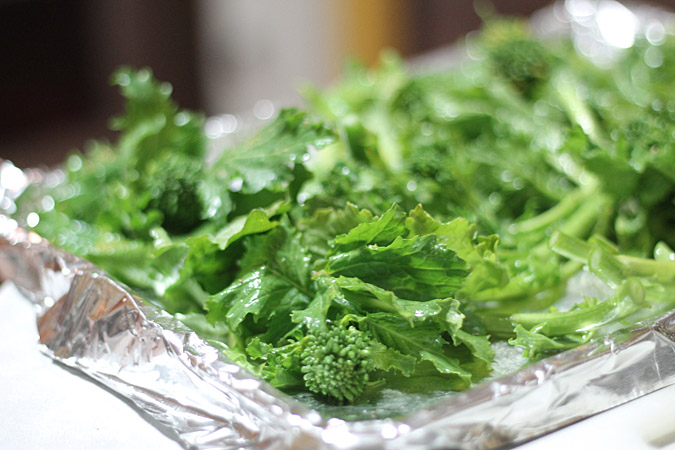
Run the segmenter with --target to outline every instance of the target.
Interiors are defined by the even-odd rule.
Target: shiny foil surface
[[[347,448],[426,449],[433,448],[490,449],[510,447],[675,383],[675,312],[533,364],[514,373],[485,382],[468,391],[441,399],[434,406],[423,408],[403,418],[352,422],[326,417],[252,376],[167,314],[114,281],[90,263],[54,247],[13,218],[14,200],[29,183],[44,183],[59,172],[21,171],[5,160],[0,168],[0,280],[11,280],[36,306],[41,348],[48,356],[94,379],[123,396],[155,420],[158,427],[188,448],[203,449],[259,448],[272,449],[306,448],[317,449]],[[614,8],[640,32],[655,20],[664,20],[664,15],[647,8],[629,10],[611,1],[570,0],[556,4],[533,20],[551,31],[568,30],[591,51],[599,51],[611,58],[612,32],[602,29],[601,11]],[[232,115],[211,120],[213,137],[234,131],[217,122],[234,120]]]

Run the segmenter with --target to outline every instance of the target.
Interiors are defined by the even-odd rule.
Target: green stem
[[[577,237],[586,236],[590,233],[596,223],[610,201],[607,196],[596,191],[589,194],[589,196],[580,206],[558,229],[558,231]]]
[[[594,274],[607,285],[614,289],[618,287],[622,283],[625,278],[625,274],[622,265],[617,258],[605,252],[602,248],[596,247],[591,250],[588,257],[588,267],[590,272]]]
[[[584,264],[588,263],[588,258],[593,248],[598,247],[611,254],[616,254],[616,248],[603,238],[599,238],[595,236],[591,237],[588,242],[560,231],[556,231],[552,236],[549,242],[551,249],[555,252],[573,261]]]
[[[593,306],[566,312],[534,313],[519,313],[511,316],[512,321],[516,324],[520,324],[528,330],[540,332],[548,336],[556,336],[585,331],[590,328],[598,326],[615,318],[612,312],[617,307],[617,301],[616,296],[597,304]],[[532,329],[536,326],[536,330]]]
[[[557,221],[573,213],[578,208],[580,203],[589,195],[588,190],[584,188],[578,188],[562,200],[562,201],[546,211],[536,216],[529,219],[517,222],[510,226],[508,231],[512,234],[531,233],[535,231],[543,229],[553,224]]]
[[[616,257],[622,264],[627,274],[635,276],[655,277],[660,280],[675,280],[675,261],[660,261],[644,258],[636,257],[625,255],[616,255]]]
[[[606,148],[607,139],[602,135],[602,131],[587,103],[578,94],[578,87],[580,84],[570,72],[561,72],[553,81],[555,86],[559,101],[566,112],[569,120],[573,124],[579,125],[586,135],[588,135],[592,142],[597,145]]]
[[[641,283],[635,278],[628,278],[617,288],[614,296],[596,304],[565,312],[529,313],[519,313],[511,316],[513,323],[521,325],[527,329],[551,336],[556,336],[592,330],[621,319],[642,308],[649,308],[650,306],[645,300],[645,290]]]
[[[591,244],[576,237],[560,232],[555,232],[551,238],[550,243],[552,249],[557,253],[574,261],[599,267],[601,271],[606,268],[605,273],[614,273],[613,280],[617,281],[617,267],[621,268],[622,278],[628,276],[653,277],[659,280],[675,280],[675,261],[669,260],[658,260],[618,254],[611,255],[617,250],[606,242],[601,240],[593,239]],[[596,254],[595,260],[591,265],[592,254]],[[602,250],[602,255],[596,252]],[[611,270],[608,264],[614,266]]]

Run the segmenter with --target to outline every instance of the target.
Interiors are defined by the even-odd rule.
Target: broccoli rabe
[[[482,33],[484,47],[487,53],[488,63],[494,72],[509,82],[519,92],[527,97],[532,97],[543,83],[547,81],[551,72],[551,66],[554,60],[550,51],[539,41],[532,38],[522,22],[501,20],[488,23]]]
[[[165,310],[182,315],[193,326],[203,314],[217,332],[207,333],[229,357],[279,389],[334,403],[357,403],[359,408],[390,388],[406,394],[432,389],[465,390],[490,374],[496,340],[510,340],[533,357],[578,345],[603,332],[672,308],[675,210],[675,160],[672,80],[673,33],[666,33],[657,45],[644,40],[610,66],[596,66],[576,52],[570,40],[538,41],[521,21],[493,21],[467,40],[472,56],[458,67],[431,73],[410,73],[399,59],[387,53],[378,70],[352,64],[346,80],[329,91],[314,91],[307,105],[320,119],[297,109],[282,110],[274,122],[206,162],[202,117],[180,110],[171,100],[169,86],[155,81],[149,71],[122,70],[114,77],[128,101],[125,115],[113,123],[122,134],[116,145],[100,144],[86,155],[71,157],[65,177],[44,202],[38,195],[25,197],[38,202],[19,210],[39,212],[38,232],[90,260],[143,294],[154,295]],[[574,307],[560,301],[570,279],[585,266],[607,284],[607,295],[579,300]],[[661,259],[641,258],[656,246]]]
[[[306,337],[306,341],[301,356],[301,369],[305,386],[312,392],[341,401],[351,402],[362,394],[369,380],[369,375],[375,368],[370,349],[371,344],[368,336],[353,326],[347,326],[336,324],[323,329],[312,330]]]
[[[526,356],[534,357],[560,350],[577,346],[604,332],[608,332],[613,327],[629,325],[672,309],[674,304],[672,291],[675,286],[675,258],[673,251],[662,241],[655,249],[655,259],[637,257],[618,253],[618,249],[599,235],[584,241],[557,231],[552,238],[551,245],[555,251],[573,260],[585,264],[588,270],[604,283],[611,294],[606,300],[588,297],[567,311],[552,310],[544,312],[512,314],[511,319],[515,325],[516,337],[511,342],[524,348]]]
[[[149,198],[145,211],[158,211],[161,215],[161,226],[168,232],[172,234],[183,234],[192,230],[201,222],[203,215],[204,203],[200,190],[200,183],[203,167],[199,162],[189,158],[178,156],[170,156],[157,162],[149,172],[147,178],[142,181],[144,192]]]

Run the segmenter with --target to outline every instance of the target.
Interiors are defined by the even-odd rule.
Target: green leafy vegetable
[[[428,73],[410,73],[397,56],[386,52],[378,69],[351,64],[340,82],[325,91],[307,90],[308,111],[283,109],[276,119],[230,149],[214,149],[216,157],[207,159],[203,117],[181,109],[170,99],[170,85],[156,81],[149,70],[120,69],[112,78],[127,100],[126,113],[112,122],[120,134],[115,144],[99,143],[65,161],[65,177],[31,186],[20,199],[17,219],[37,211],[40,219],[34,229],[60,246],[88,259],[182,320],[240,364],[286,392],[313,397],[327,405],[374,403],[391,388],[407,394],[468,388],[490,375],[494,357],[492,344],[503,340],[520,347],[530,360],[571,348],[674,308],[675,281],[675,120],[672,51],[675,35],[668,31],[656,45],[643,37],[605,66],[598,66],[577,53],[568,39],[540,40],[521,21],[489,18],[481,33],[467,40],[472,58],[455,67]],[[571,302],[563,298],[571,278],[586,270],[606,286],[598,292],[585,292]]]

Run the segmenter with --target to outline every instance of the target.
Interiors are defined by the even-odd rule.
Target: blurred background
[[[393,48],[405,57],[411,58],[450,44],[481,25],[472,0],[284,0],[0,0],[0,156],[22,167],[58,164],[70,150],[84,148],[88,139],[114,139],[107,125],[110,117],[121,112],[123,105],[116,89],[109,85],[110,74],[121,65],[150,67],[157,78],[173,85],[175,98],[181,106],[211,115],[251,111],[259,100],[267,99],[284,106],[298,102],[297,89],[305,83],[326,86],[339,75],[346,58],[356,58],[371,66],[383,48]],[[506,15],[528,16],[551,3],[547,0],[490,0],[496,11]],[[652,0],[652,4],[675,10],[675,0]]]

